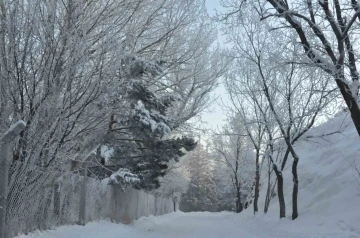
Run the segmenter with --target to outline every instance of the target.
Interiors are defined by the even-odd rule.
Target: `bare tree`
[[[283,170],[289,154],[293,157],[292,171],[294,187],[293,190],[293,219],[296,219],[298,215],[297,206],[298,183],[297,166],[299,161],[299,157],[295,150],[294,145],[315,123],[317,118],[322,112],[332,101],[334,97],[331,89],[331,85],[324,75],[316,69],[310,70],[293,63],[284,63],[274,58],[276,54],[279,60],[286,52],[283,51],[274,39],[278,37],[267,30],[267,26],[253,21],[251,17],[245,18],[240,21],[241,27],[241,31],[235,31],[231,29],[230,39],[235,43],[234,51],[237,58],[240,63],[239,71],[245,71],[246,84],[251,85],[252,94],[251,101],[262,96],[255,97],[254,94],[262,94],[266,101],[265,108],[255,100],[255,103],[258,107],[259,113],[266,115],[266,108],[273,114],[273,119],[276,123],[279,133],[287,147],[286,153],[282,162],[281,170]],[[281,173],[279,169],[274,162],[274,168],[277,173]],[[296,55],[297,50],[294,46],[292,55]],[[262,116],[262,122],[267,122],[266,117]],[[240,89],[239,94],[243,92],[240,85],[236,88]],[[233,74],[234,80],[238,77]],[[269,147],[273,146],[270,142]]]
[[[132,108],[124,93],[129,81],[139,78],[154,92],[162,96],[171,95],[178,99],[171,109],[176,118],[177,128],[182,126],[208,106],[209,93],[215,88],[217,80],[226,68],[227,61],[221,54],[221,50],[213,47],[215,28],[207,17],[203,1],[177,1],[173,0],[135,1],[126,0],[90,1],[85,0],[43,1],[0,0],[0,128],[7,128],[15,119],[22,118],[27,124],[14,150],[14,159],[47,167],[57,167],[64,164],[68,159],[82,159],[102,142],[105,135],[118,124],[116,129],[117,133],[127,133],[118,127],[119,121],[131,114]],[[162,65],[161,74],[154,75],[154,65]]]
[[[239,128],[234,126],[235,120],[234,119],[229,123],[230,125],[221,132],[214,135],[213,145],[217,155],[215,156],[217,160],[223,163],[229,171],[228,174],[230,175],[232,184],[235,191],[236,197],[236,212],[240,213],[243,209],[245,201],[244,199],[248,196],[251,191],[252,183],[251,175],[253,170],[250,168],[254,167],[252,165],[253,154],[250,148],[249,144],[247,140],[248,138],[246,134],[241,134]]]
[[[231,104],[229,107],[233,112],[236,116],[237,124],[235,125],[238,129],[242,128],[244,132],[243,136],[244,135],[248,136],[249,140],[253,147],[255,154],[255,160],[254,201],[253,205],[254,209],[254,213],[258,212],[258,202],[260,186],[260,163],[261,154],[263,150],[264,142],[264,138],[266,130],[264,123],[262,121],[262,115],[260,110],[255,101],[248,99],[250,98],[243,97],[242,90],[238,86],[233,84],[232,76],[231,75],[225,80],[225,85],[230,97]]]
[[[358,28],[358,23],[360,20],[359,2],[357,0],[347,1],[336,0],[332,1],[317,1],[310,0],[289,4],[287,0],[259,0],[247,2],[243,1],[232,1],[225,1],[230,10],[226,17],[231,18],[251,9],[255,9],[261,20],[267,20],[271,25],[274,30],[293,29],[298,38],[291,40],[293,45],[295,44],[301,47],[307,60],[304,59],[303,55],[299,54],[294,59],[295,62],[317,67],[325,72],[333,78],[350,112],[354,124],[360,136],[360,112],[358,92],[359,88],[359,72],[356,64],[359,52],[356,43]]]

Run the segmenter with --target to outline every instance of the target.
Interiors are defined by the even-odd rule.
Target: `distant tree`
[[[191,211],[216,211],[217,209],[216,205],[217,205],[215,194],[215,187],[211,157],[207,150],[200,143],[197,147],[189,156],[188,170],[190,175],[190,181],[189,186],[186,192],[183,196],[180,205],[180,210],[188,212]]]
[[[263,150],[266,128],[263,122],[261,112],[255,101],[243,97],[242,90],[238,85],[232,84],[237,81],[233,79],[231,71],[230,71],[225,81],[225,86],[230,98],[231,105],[229,107],[233,114],[233,118],[231,118],[233,125],[232,125],[238,132],[240,136],[247,136],[248,142],[252,146],[254,153],[254,160],[253,162],[255,166],[254,174],[253,193],[253,205],[254,215],[258,210],[258,201],[260,189],[260,177],[261,173],[260,169],[261,161],[261,154]]]
[[[182,196],[187,190],[190,182],[189,173],[186,166],[187,158],[188,154],[181,158],[180,162],[172,161],[168,164],[168,170],[165,176],[159,178],[160,187],[151,193],[161,196],[172,197],[173,201],[178,203],[182,200]]]
[[[228,126],[214,136],[213,144],[215,156],[214,154],[215,160],[222,162],[225,166],[218,165],[214,169],[219,172],[222,171],[224,178],[218,177],[218,181],[221,185],[221,179],[230,180],[229,182],[232,186],[232,193],[226,190],[221,194],[224,189],[218,187],[220,191],[216,191],[220,195],[219,197],[224,199],[224,195],[226,196],[233,194],[234,196],[236,212],[239,213],[243,210],[244,206],[245,200],[249,195],[251,193],[253,181],[252,177],[253,173],[253,161],[255,156],[251,148],[251,143],[249,143],[247,134],[241,132],[243,128],[239,128],[235,122],[236,118],[233,118],[230,122]],[[227,203],[227,199],[225,199],[225,203]],[[221,201],[219,201],[220,205]]]
[[[233,185],[232,179],[230,175],[232,174],[226,164],[221,161],[219,161],[215,159],[214,170],[214,174],[215,192],[217,201],[217,205],[218,211],[232,211],[236,212],[237,198],[236,190]]]

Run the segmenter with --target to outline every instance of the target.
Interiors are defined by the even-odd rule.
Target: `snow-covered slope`
[[[299,230],[317,231],[325,237],[360,237],[360,184],[354,179],[359,177],[354,170],[352,164],[357,163],[360,167],[360,139],[353,125],[349,114],[345,113],[340,113],[332,119],[321,125],[310,130],[306,136],[316,137],[338,131],[342,132],[319,138],[310,138],[300,141],[296,146],[296,152],[300,155],[300,160],[298,165],[299,185],[299,193],[298,202],[299,216],[297,220],[289,222],[287,221],[279,221],[279,215],[278,196],[272,198],[270,205],[268,214],[264,215],[258,214],[257,219],[261,219],[271,222],[277,221],[275,226],[290,226],[294,231]],[[290,158],[283,174],[284,178],[284,191],[285,195],[287,220],[291,220],[292,204],[292,179],[291,168],[292,160]],[[267,184],[263,174],[262,185],[259,200],[260,212],[263,211],[264,202]],[[249,220],[252,216],[252,207],[245,212]]]

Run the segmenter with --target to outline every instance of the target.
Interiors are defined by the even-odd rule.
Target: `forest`
[[[33,171],[56,174],[61,178],[69,176],[90,177],[93,181],[125,191],[130,188],[173,201],[175,210],[186,212],[229,212],[240,213],[251,210],[251,214],[267,214],[271,205],[276,206],[276,218],[286,218],[291,213],[291,220],[297,220],[305,211],[301,210],[303,184],[307,185],[306,174],[302,169],[303,158],[312,155],[322,160],[322,155],[305,151],[313,147],[303,145],[308,142],[333,141],[334,136],[342,136],[336,145],[344,144],[343,149],[354,148],[349,144],[360,135],[359,65],[360,3],[356,0],[303,0],[299,1],[277,0],[78,0],[0,0],[0,128],[1,136],[0,177],[0,234],[1,238],[13,208],[21,204],[19,197],[27,187],[32,191],[47,191],[38,206],[46,212],[52,207],[59,210],[53,214],[61,219],[61,212],[72,199],[59,193],[62,180],[33,176]],[[348,164],[355,184],[360,184],[359,155],[347,160],[338,155],[338,159]],[[348,128],[352,128],[357,137],[346,137]],[[338,117],[349,117],[347,128]],[[220,123],[215,124],[212,117],[227,118]],[[101,196],[81,190],[85,194],[101,200]],[[210,114],[215,107],[222,113]],[[333,126],[320,127],[331,122]],[[323,168],[314,163],[312,167]],[[35,210],[37,217],[42,212]]]

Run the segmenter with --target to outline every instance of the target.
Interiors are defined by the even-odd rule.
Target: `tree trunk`
[[[290,152],[289,147],[286,151],[285,156],[284,154],[284,159],[283,159],[281,167],[281,171],[283,171],[285,166]]]
[[[236,208],[236,212],[239,213],[243,210],[241,200],[241,193],[239,188],[237,188],[237,193]]]
[[[281,218],[285,217],[286,211],[284,196],[283,189],[283,177],[281,171],[277,176],[278,181],[277,184],[277,189],[279,202],[280,212],[280,218]]]
[[[297,198],[298,194],[298,184],[297,167],[299,159],[296,157],[295,156],[292,167],[293,181],[293,192],[292,196],[293,202],[293,209],[292,218],[293,220],[297,218],[298,216]]]
[[[343,75],[339,75],[341,76],[335,76],[335,80],[337,84],[351,114],[351,117],[354,124],[359,135],[360,137],[360,109],[357,101],[351,93],[351,89],[350,89],[348,84],[343,80],[345,80]]]
[[[276,179],[270,190],[270,195],[267,206],[269,207],[270,200],[276,195],[274,191],[275,190],[275,186],[277,186],[277,179]]]
[[[270,173],[268,179],[268,184],[266,196],[265,200],[264,209],[264,213],[266,214],[268,210],[268,207],[270,202],[271,196],[271,191],[270,193],[271,189],[270,177]]]
[[[267,213],[269,204],[271,199],[271,181],[270,183],[271,177],[271,162],[269,156],[268,158],[268,184],[266,196],[265,200],[264,209],[264,213]]]
[[[268,181],[268,186],[265,200],[264,209],[264,213],[266,214],[268,210],[268,206],[270,201],[270,185]]]
[[[255,190],[254,207],[254,215],[258,210],[258,206],[259,190],[259,182],[260,178],[259,163],[259,150],[257,150],[256,153],[256,168],[255,185]]]
[[[275,173],[277,177],[277,189],[279,202],[280,212],[280,218],[281,218],[285,217],[286,212],[286,208],[285,203],[283,189],[283,179],[282,172],[278,170],[277,166],[274,163],[273,168]]]
[[[60,217],[60,211],[61,207],[60,198],[60,186],[59,182],[56,182],[54,188],[54,205],[53,210],[55,218],[56,216],[56,221],[57,223],[61,221],[59,219]]]
[[[297,218],[298,216],[297,195],[298,197],[298,182],[297,167],[299,160],[299,158],[294,149],[289,139],[287,137],[286,140],[285,140],[289,150],[293,158],[292,170],[293,178],[293,189],[292,200],[293,209],[292,218],[293,220]]]

